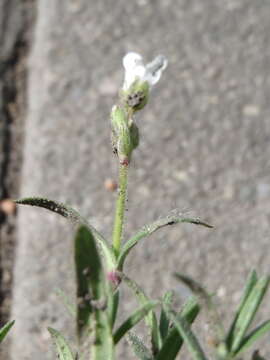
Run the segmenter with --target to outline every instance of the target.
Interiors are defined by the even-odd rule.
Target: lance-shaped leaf
[[[44,198],[36,197],[30,198],[25,198],[14,201],[18,204],[34,206],[41,207],[56,213],[68,219],[73,223],[77,223],[78,224],[83,225],[88,228],[88,230],[92,233],[98,244],[106,260],[107,265],[109,269],[115,269],[116,259],[113,250],[104,237],[83,217],[74,209],[62,203],[59,203],[55,201]]]
[[[141,360],[154,360],[153,356],[151,354],[150,350],[149,350],[138,336],[132,332],[129,332],[128,335],[128,341],[131,346],[133,350],[135,355]]]
[[[163,343],[163,342],[166,337],[168,333],[170,321],[165,312],[163,307],[162,307],[159,324],[160,335]],[[172,305],[173,293],[172,291],[167,291],[163,297],[162,302],[167,305],[170,306]]]
[[[213,302],[212,297],[204,288],[202,285],[190,277],[186,275],[179,273],[175,273],[174,276],[188,287],[198,298],[198,300],[202,308],[204,308],[208,317],[209,324],[216,338],[218,343],[224,342],[225,335],[225,331],[223,327],[222,321],[217,310],[216,304]]]
[[[105,276],[100,257],[96,247],[95,241],[91,233],[85,226],[81,226],[78,230],[75,239],[75,258],[77,281],[77,295],[79,302],[77,309],[77,323],[79,338],[83,335],[85,329],[91,327],[95,340],[92,346],[92,353],[93,359],[97,360],[106,359],[110,360],[114,359],[114,348],[110,320],[107,308],[108,298],[111,297],[111,290]],[[91,319],[94,324],[88,324]]]
[[[74,357],[70,348],[67,342],[60,332],[52,328],[48,328],[48,332],[49,331],[51,336],[54,341],[56,349],[57,357],[60,360],[75,360],[75,357]]]
[[[150,310],[151,310],[161,302],[155,301],[149,301],[149,302],[142,306],[138,309],[133,312],[120,326],[116,331],[113,337],[114,339],[114,343],[117,344],[126,333],[130,330],[148,314]]]
[[[230,349],[232,353],[237,353],[244,337],[253,319],[264,296],[269,285],[270,277],[261,277],[257,282],[250,292],[240,312],[235,324],[234,331],[232,335],[232,345]]]
[[[193,333],[189,324],[185,318],[183,317],[177,317],[173,310],[167,306],[165,305],[164,304],[164,309],[168,316],[183,339],[191,355],[194,360],[206,360],[206,358],[197,339]],[[166,359],[167,360],[167,358],[163,358],[164,360]]]
[[[97,296],[97,283],[100,278],[100,269],[101,265],[99,256],[96,256],[96,251],[92,234],[84,227],[80,227],[76,233],[74,245],[75,245],[75,251],[74,251],[76,271],[77,299],[77,306],[76,310],[77,318],[77,330],[79,338],[81,338],[85,329],[88,329],[90,325],[90,316],[92,315],[93,309],[91,305],[91,301],[93,297],[92,290],[93,286],[96,292],[95,296]]]
[[[245,351],[251,346],[264,335],[268,332],[270,331],[270,320],[269,320],[267,321],[266,321],[255,329],[249,334],[245,337],[239,347],[239,349],[235,355],[236,356]]]
[[[228,349],[230,349],[232,344],[233,336],[235,332],[235,326],[238,318],[247,299],[250,294],[251,291],[256,284],[258,280],[257,274],[255,270],[252,270],[248,277],[243,293],[241,300],[235,315],[232,323],[228,332],[228,334],[226,338],[226,342]]]
[[[5,324],[0,330],[0,343],[1,343],[13,325],[14,325],[15,321],[13,321],[15,320],[11,321]]]
[[[152,348],[154,354],[157,353],[160,348],[162,344],[161,336],[160,335],[159,328],[155,312],[151,309],[145,317],[145,322],[148,327],[150,331]],[[147,304],[150,300],[145,294],[144,292],[137,283],[133,280],[132,280],[124,274],[120,273],[121,277],[124,281],[134,293],[138,300],[141,305],[143,305]]]
[[[156,360],[175,360],[175,359],[183,344],[183,340],[174,324],[169,330],[168,334],[165,339],[162,347],[156,357]],[[190,297],[185,304],[183,308],[177,316],[177,318],[184,318],[190,325],[194,322],[199,312],[200,308],[198,303],[195,297]],[[165,312],[167,317],[170,321],[169,317],[163,308],[164,314]],[[170,306],[167,304],[168,308]]]
[[[190,223],[207,227],[212,229],[212,226],[196,218],[189,218],[178,216],[168,216],[155,222],[151,224],[145,226],[137,233],[133,236],[126,242],[122,248],[117,263],[117,268],[121,271],[123,268],[124,263],[127,256],[131,249],[143,238],[149,236],[157,230],[169,225],[173,225],[179,223]]]

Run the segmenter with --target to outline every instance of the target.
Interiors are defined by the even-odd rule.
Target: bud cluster
[[[132,152],[139,145],[139,130],[133,119],[133,115],[136,111],[140,110],[147,104],[150,90],[152,86],[156,84],[159,80],[163,71],[167,65],[167,59],[161,55],[157,56],[151,63],[144,65],[141,55],[131,52],[123,58],[123,65],[125,69],[125,76],[123,88],[120,92],[120,105],[114,106],[111,113],[112,135],[112,142],[114,151],[119,157],[120,164],[124,165],[128,165],[130,161]]]

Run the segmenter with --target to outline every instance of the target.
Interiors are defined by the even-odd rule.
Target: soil
[[[2,43],[1,64],[0,71],[1,75],[0,86],[1,90],[0,109],[1,126],[0,139],[1,154],[0,163],[0,327],[9,320],[11,302],[12,276],[16,243],[16,208],[11,200],[17,198],[19,194],[21,166],[23,155],[23,142],[24,120],[26,115],[27,105],[26,99],[27,89],[27,60],[29,47],[35,15],[35,4],[34,0],[7,1],[3,3],[2,7],[3,11],[1,24],[3,29]],[[10,45],[5,47],[6,44]]]

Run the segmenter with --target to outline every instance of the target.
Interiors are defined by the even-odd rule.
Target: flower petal
[[[141,55],[137,53],[133,52],[128,52],[123,59],[123,65],[125,69],[125,77],[124,82],[123,89],[126,90],[138,79],[143,79],[145,75],[146,71],[146,69],[143,63],[143,60]]]
[[[153,61],[149,63],[145,66],[143,62],[143,58],[140,54],[133,52],[128,52],[123,59],[123,65],[125,69],[125,76],[123,88],[124,90],[128,90],[133,83],[137,80],[148,83],[150,87],[156,84],[159,80],[161,76],[162,72],[167,66],[168,61],[167,61],[166,57],[162,55],[158,55]]]
[[[133,52],[130,52],[126,54],[123,59],[123,65],[126,71],[132,70],[133,69],[137,66],[143,66],[143,59],[141,55],[137,53]]]
[[[159,80],[163,71],[167,66],[168,62],[166,57],[162,55],[158,55],[152,62],[147,64],[146,67],[146,71],[145,80],[148,81],[149,85],[152,86],[156,84]]]

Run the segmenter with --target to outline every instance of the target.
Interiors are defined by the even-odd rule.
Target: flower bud
[[[123,89],[121,93],[124,104],[127,108],[132,109],[133,112],[141,109],[148,103],[149,90],[158,82],[161,77],[162,73],[167,66],[168,61],[165,56],[159,55],[151,62],[145,65],[144,65],[142,56],[134,52],[128,52],[123,59],[123,65],[125,69],[125,76],[124,80]]]
[[[131,119],[128,119],[127,113],[122,107],[118,106],[114,106],[112,110],[111,116],[112,132],[112,141],[114,150],[118,155],[121,164],[129,164],[132,152],[138,145],[139,141],[139,134],[138,129]]]
[[[122,107],[116,105],[114,106],[113,106],[111,114],[111,123],[113,132],[117,135],[120,133],[122,128],[128,125],[128,118],[126,113],[122,108]]]

